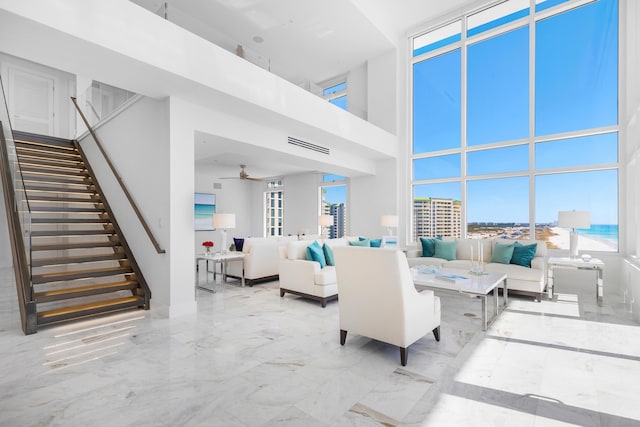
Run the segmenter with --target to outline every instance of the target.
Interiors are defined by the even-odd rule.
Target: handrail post
[[[136,214],[144,229],[156,250],[160,254],[166,253],[165,249],[161,248],[158,242],[143,216],[134,200],[112,162],[110,158],[104,149],[91,125],[89,123],[79,106],[75,97],[70,97],[76,109],[80,115],[84,123],[94,140],[101,153],[119,184],[127,199]]]

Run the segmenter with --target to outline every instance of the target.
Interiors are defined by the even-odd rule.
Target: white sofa
[[[409,346],[430,332],[434,334],[436,341],[440,341],[440,326],[441,316],[440,299],[429,290],[418,293],[414,285],[407,260],[401,251],[376,248],[342,246],[334,249],[336,265],[338,289],[340,294],[339,315],[341,345],[345,344],[347,333],[362,335],[400,347],[401,365],[406,366]]]
[[[306,249],[313,241],[308,239],[303,241],[288,242],[286,246],[280,249],[280,262],[279,266],[280,292],[281,297],[288,293],[319,301],[324,309],[327,302],[338,298],[338,291],[336,283],[335,267],[328,265],[321,269],[319,262],[306,260]],[[348,240],[357,240],[357,238],[345,238],[316,240],[321,246],[325,243],[332,248],[348,245]]]
[[[293,241],[297,241],[298,236],[285,236],[283,237],[259,238],[248,238],[244,239],[243,251],[244,257],[244,275],[246,282],[250,286],[262,281],[278,280],[279,266],[279,247],[285,247],[288,242]],[[227,274],[232,277],[241,277],[242,273],[242,263],[236,262],[230,262],[227,268]]]
[[[540,302],[546,286],[547,274],[547,248],[545,242],[540,240],[516,240],[525,246],[537,242],[536,253],[531,262],[531,268],[514,264],[506,264],[490,262],[495,244],[514,242],[513,240],[499,238],[497,239],[480,239],[483,257],[483,269],[488,272],[499,272],[507,274],[507,284],[509,292],[514,291],[529,294],[534,294]],[[445,268],[454,268],[467,270],[471,269],[471,252],[473,247],[473,254],[476,260],[478,256],[478,239],[463,239],[443,238],[444,241],[456,240],[456,260],[449,260],[432,257],[422,257],[422,248],[419,240],[416,249],[411,249],[406,252],[408,261],[410,266],[423,265],[433,265]]]

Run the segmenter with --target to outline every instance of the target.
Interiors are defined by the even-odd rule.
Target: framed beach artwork
[[[213,216],[216,211],[216,195],[207,193],[195,193],[194,199],[195,229],[197,231],[214,230],[213,223]]]

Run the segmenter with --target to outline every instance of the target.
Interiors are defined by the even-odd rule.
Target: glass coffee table
[[[433,289],[444,290],[463,294],[481,299],[482,303],[482,322],[483,330],[486,331],[490,323],[496,319],[500,312],[504,310],[508,303],[508,294],[506,274],[500,273],[485,273],[481,275],[473,274],[465,270],[449,269],[442,269],[436,272],[427,272],[414,267],[412,270],[413,279],[416,289]],[[488,312],[487,301],[488,295],[493,291],[494,300],[494,316],[488,320]],[[501,284],[503,288],[503,306],[501,311],[498,302],[498,288]]]

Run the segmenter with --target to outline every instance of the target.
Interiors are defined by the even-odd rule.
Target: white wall
[[[353,114],[367,121],[368,112],[367,111],[367,86],[368,77],[366,64],[362,64],[361,66],[351,70],[349,72],[346,79],[347,93],[347,110]]]
[[[262,186],[263,184],[245,180],[219,180],[219,174],[213,166],[197,166],[195,172],[195,192],[216,194],[216,213],[234,213],[236,217],[236,228],[227,232],[227,240],[229,245],[233,242],[232,237],[248,237],[262,235],[255,232],[251,224],[255,222],[253,217],[259,214],[260,210],[254,210],[255,201],[251,190],[255,186]],[[201,253],[205,250],[202,246],[202,241],[211,241],[215,243],[214,250],[218,251],[221,247],[221,230],[216,231],[195,231],[195,253]],[[214,183],[219,184],[221,188],[214,188]]]
[[[322,174],[318,173],[304,173],[284,177],[284,235],[295,235],[301,230],[308,230],[309,234],[318,234],[318,217],[320,210],[319,186],[322,179]]]
[[[350,187],[348,204],[349,214],[350,234],[374,238],[378,238],[388,233],[388,229],[381,227],[381,216],[387,214],[398,214],[398,206],[399,202],[397,189],[398,183],[398,169],[396,160],[384,160],[376,163],[376,175],[352,177],[350,181]]]
[[[368,118],[369,122],[382,128],[396,135],[396,129],[397,105],[396,98],[397,72],[396,68],[397,62],[397,51],[394,49],[387,53],[375,58],[369,60],[367,66],[368,77],[367,84]]]
[[[86,136],[80,142],[109,204],[113,210],[117,220],[152,292],[151,309],[167,314],[172,304],[170,289],[171,283],[170,277],[171,267],[170,260],[173,254],[170,237],[171,214],[170,181],[172,174],[170,169],[169,110],[169,103],[167,99],[160,101],[145,98],[133,104],[119,115],[96,129],[97,135],[147,222],[162,247],[167,250],[167,254],[158,254],[152,244],[91,136]],[[193,267],[193,258],[188,264]],[[192,277],[190,284],[196,279]]]

